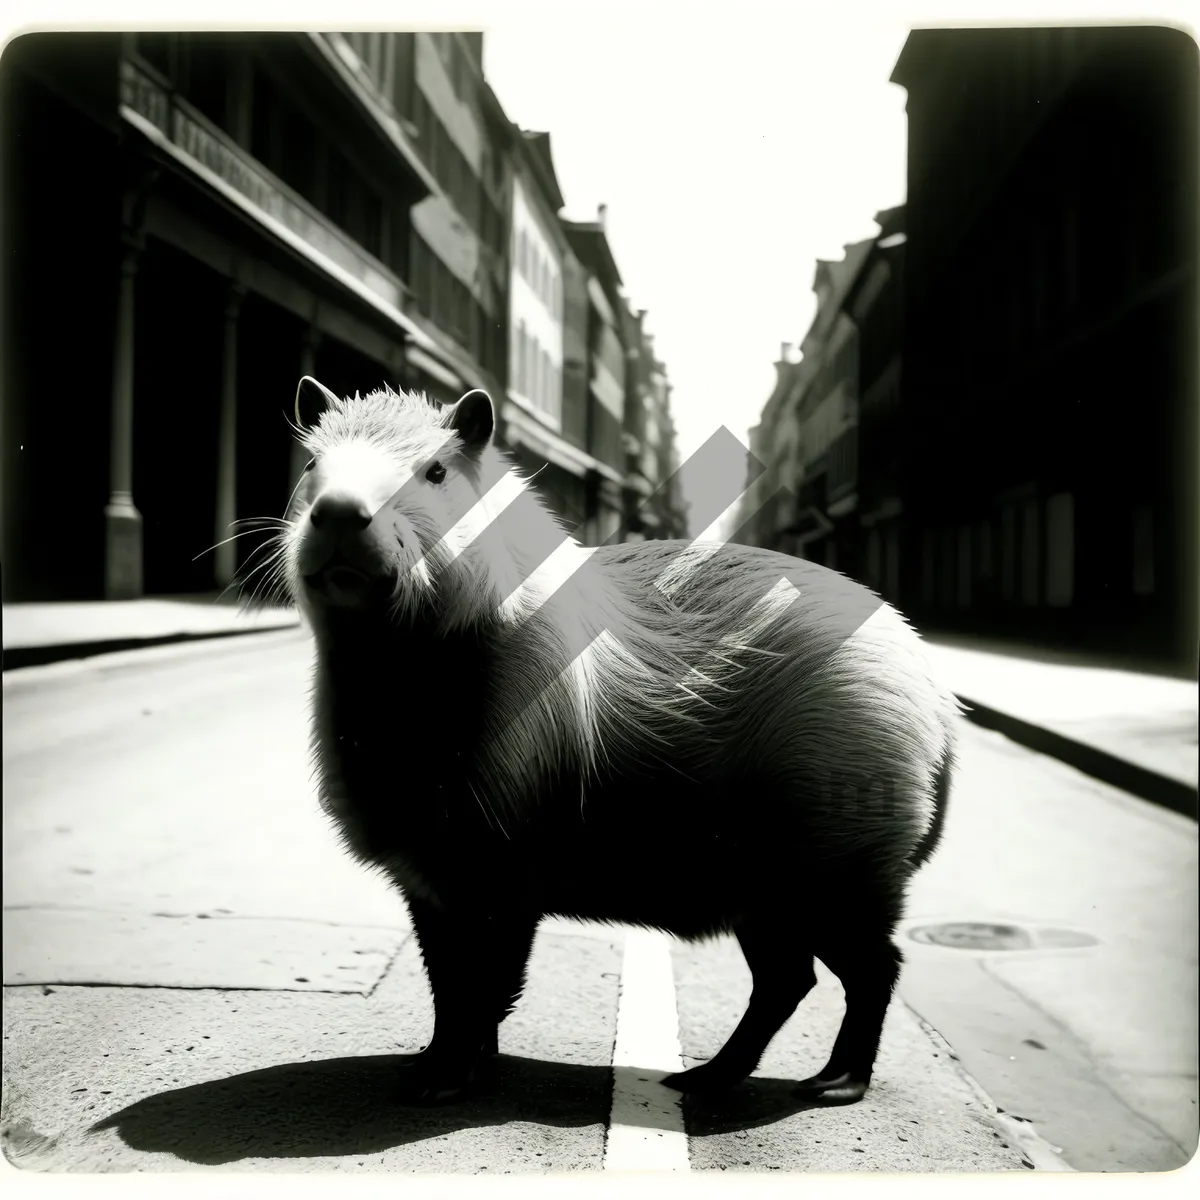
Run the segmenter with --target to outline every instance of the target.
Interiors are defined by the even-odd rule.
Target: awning
[[[511,398],[503,404],[501,412],[503,436],[510,444],[520,444],[574,475],[581,477],[592,471],[617,481],[621,477],[616,471],[565,441],[561,436],[548,429],[535,417],[528,413]]]

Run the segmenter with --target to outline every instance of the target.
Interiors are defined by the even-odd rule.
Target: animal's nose
[[[314,527],[320,529],[331,529],[339,527],[354,531],[366,529],[371,523],[373,515],[368,506],[361,498],[347,492],[334,490],[323,493],[312,506],[309,519]]]

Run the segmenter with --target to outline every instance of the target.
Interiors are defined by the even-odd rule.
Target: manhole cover
[[[1051,928],[1030,931],[1013,925],[981,922],[952,922],[913,928],[908,931],[908,936],[916,942],[950,948],[983,951],[1015,951],[1039,948],[1079,948],[1098,944],[1098,940],[1092,935],[1075,930]]]
[[[917,942],[946,947],[974,950],[1020,950],[1033,948],[1033,940],[1025,930],[1009,925],[963,922],[921,927],[911,930],[909,936]]]

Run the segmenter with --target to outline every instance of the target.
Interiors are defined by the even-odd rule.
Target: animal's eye
[[[316,459],[313,459],[308,462],[304,468],[305,473],[311,472],[314,468],[316,463]]]
[[[431,482],[436,484],[442,482],[446,475],[445,468],[439,462],[434,462],[426,472],[426,478]]]

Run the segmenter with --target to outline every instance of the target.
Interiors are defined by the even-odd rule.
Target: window
[[[172,79],[175,73],[174,65],[178,47],[179,35],[172,33],[137,33],[135,45],[136,52],[163,75],[166,79]]]
[[[954,552],[955,540],[953,531],[947,528],[941,531],[938,561],[939,575],[939,603],[944,609],[953,606],[955,596]]]
[[[867,583],[870,587],[878,589],[881,581],[881,539],[879,530],[876,526],[871,528],[867,541],[866,564]]]
[[[1001,574],[1003,599],[1010,602],[1015,598],[1016,588],[1016,513],[1013,505],[1006,505],[1001,515]]]
[[[1064,189],[1062,216],[1062,261],[1063,301],[1067,312],[1072,311],[1079,301],[1079,215],[1074,188]]]
[[[896,603],[899,597],[899,562],[900,546],[898,529],[893,521],[887,530],[885,548],[885,565],[884,594],[892,603]]]
[[[934,598],[935,568],[935,541],[932,531],[925,531],[922,536],[922,603],[931,604]]]
[[[978,575],[981,580],[989,580],[993,578],[994,572],[992,525],[990,519],[986,519],[979,524],[978,531]]]
[[[1073,497],[1071,493],[1059,493],[1049,497],[1046,506],[1046,533],[1045,588],[1047,605],[1065,607],[1072,603],[1073,595],[1074,544],[1073,537]]]
[[[431,126],[431,119],[432,115],[426,97],[419,87],[413,83],[412,90],[412,120],[418,131],[418,135],[422,142],[422,151],[426,165],[431,167],[432,159],[432,142],[433,132]]]
[[[518,393],[527,394],[527,362],[526,331],[524,321],[521,321],[519,327],[516,358],[516,382]]]
[[[412,239],[412,267],[411,286],[416,298],[419,311],[426,317],[431,317],[431,271],[432,265],[430,251],[420,236],[414,232]]]
[[[1039,568],[1040,564],[1039,535],[1039,506],[1036,497],[1025,501],[1022,507],[1021,538],[1021,569],[1022,583],[1021,596],[1023,604],[1027,606],[1035,606],[1039,603],[1040,589]]]
[[[366,48],[366,64],[368,71],[377,87],[381,87],[383,82],[383,61],[384,35],[380,33],[365,34]]]
[[[1153,530],[1153,514],[1149,505],[1140,505],[1133,512],[1133,590],[1136,595],[1151,595],[1155,589]]]
[[[971,568],[972,564],[971,545],[971,526],[963,525],[959,528],[957,564],[957,604],[959,608],[969,608],[971,603]]]

